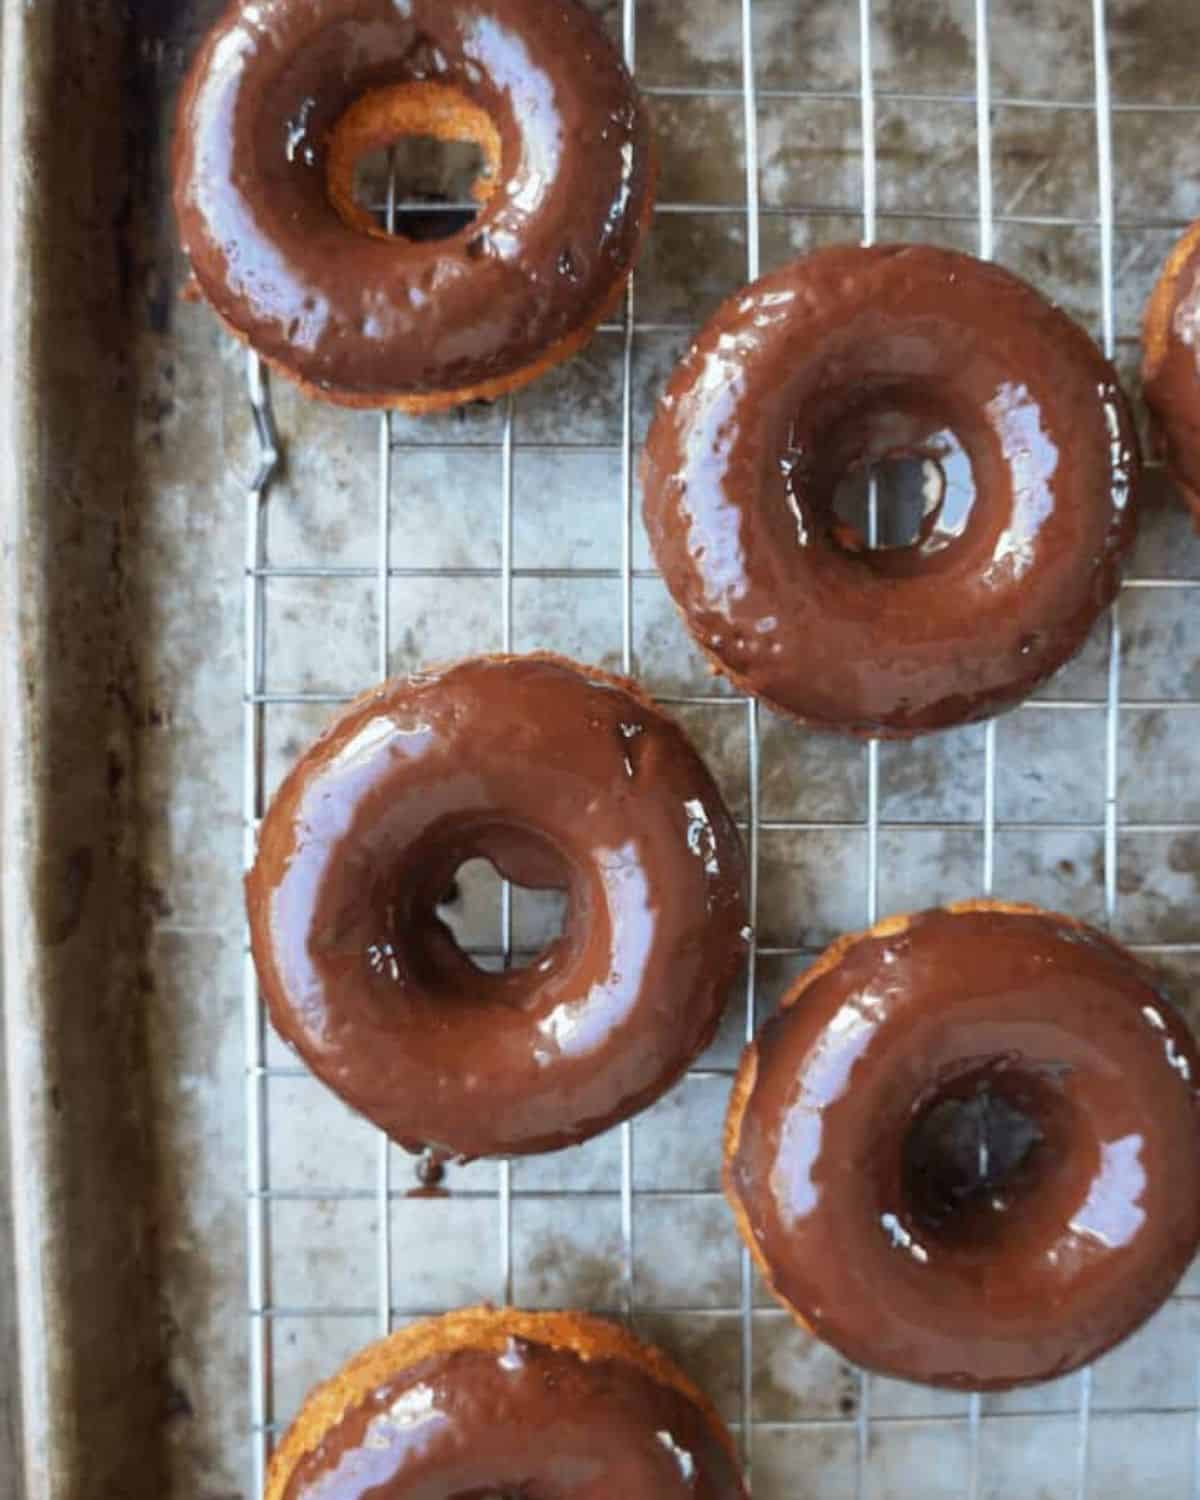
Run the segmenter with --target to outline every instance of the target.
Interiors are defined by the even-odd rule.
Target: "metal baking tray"
[[[358,1344],[406,1317],[480,1298],[604,1308],[671,1348],[713,1395],[744,1443],[758,1500],[998,1500],[1011,1494],[1080,1500],[1197,1496],[1200,1277],[1194,1271],[1148,1328],[1092,1370],[1041,1389],[978,1399],[865,1378],[793,1328],[754,1282],[718,1193],[719,1119],[745,1033],[826,940],[879,914],[986,892],[1038,901],[1102,923],[1167,969],[1195,1019],[1200,1004],[1200,548],[1160,471],[1124,596],[1082,654],[1027,705],[997,722],[905,745],[858,746],[791,728],[708,676],[675,618],[641,535],[635,458],[656,391],[695,326],[729,289],[786,258],[827,240],[921,238],[995,256],[1035,282],[1092,330],[1137,393],[1137,321],[1166,249],[1200,206],[1200,10],[1185,0],[607,0],[599,6],[652,101],[664,157],[661,204],[630,298],[585,354],[506,404],[421,420],[328,410],[262,379],[204,309],[177,301],[183,270],[167,210],[166,148],[177,81],[219,0],[4,0],[0,238],[0,415],[3,461],[4,969],[20,1376],[26,1500],[253,1500],[271,1439],[310,1385]],[[383,673],[474,650],[541,647],[636,672],[679,714],[710,760],[743,825],[754,862],[758,949],[720,1039],[684,1083],[630,1126],[563,1156],[449,1168],[445,1197],[413,1197],[414,1169],[310,1079],[264,1027],[242,933],[240,872],[269,791],[329,711]],[[456,919],[466,941],[502,952],[537,946],[548,912],[468,881]]]

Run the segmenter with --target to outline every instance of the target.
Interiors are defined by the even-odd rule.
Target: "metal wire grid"
[[[875,118],[879,100],[974,104],[977,139],[979,255],[992,257],[997,223],[1099,228],[1101,339],[1108,356],[1115,354],[1114,235],[1117,228],[1176,228],[1170,220],[1117,221],[1113,215],[1113,111],[1134,108],[1172,112],[1181,105],[1114,105],[1110,95],[1105,0],[1091,0],[1095,95],[1089,103],[1003,99],[990,92],[989,0],[974,0],[976,90],[972,96],[875,92],[872,63],[871,0],[858,0],[860,85],[859,91],[759,89],[756,84],[752,0],[740,0],[742,73],[741,88],[657,87],[649,94],[741,97],[745,144],[744,203],[659,203],[658,214],[738,212],[746,217],[746,280],[759,276],[761,222],[767,215],[844,216],[846,209],[811,204],[797,209],[764,207],[759,200],[758,110],[760,99],[857,99],[862,133],[862,239],[871,244],[890,215],[878,205]],[[619,569],[516,568],[513,559],[514,401],[505,400],[501,440],[501,553],[499,569],[407,567],[393,564],[391,482],[395,454],[419,453],[426,445],[398,442],[389,413],[380,415],[378,437],[377,561],[375,567],[275,567],[268,563],[268,491],[280,457],[265,372],[253,353],[247,361],[248,394],[258,440],[260,465],[246,498],[244,737],[244,861],[251,864],[264,807],[264,715],[269,705],[345,702],[361,684],[344,693],[272,693],[267,690],[265,585],[272,576],[376,579],[379,593],[378,676],[387,676],[392,644],[390,580],[423,577],[487,577],[498,582],[502,651],[513,647],[513,583],[516,578],[601,578],[619,581],[622,601],[621,661],[628,674],[634,665],[633,582],[653,572],[634,567],[632,504],[634,483],[633,354],[638,334],[682,331],[672,324],[637,322],[635,279],[629,280],[621,320],[601,327],[621,337],[621,561]],[[246,1055],[249,1386],[254,1493],[261,1493],[273,1438],[271,1322],[281,1316],[359,1314],[365,1309],[288,1309],[272,1302],[268,1211],[271,1202],[306,1196],[271,1188],[268,1169],[267,1081],[304,1070],[267,1066],[265,1017],[247,944],[243,968]],[[1095,219],[994,213],[991,140],[993,107],[1008,101],[1026,108],[1078,109],[1094,115],[1099,207]],[[660,697],[667,706],[704,705],[746,715],[748,819],[743,826],[749,851],[751,922],[757,920],[760,833],[765,830],[865,828],[864,917],[874,923],[879,912],[879,836],[889,825],[880,817],[880,754],[877,740],[867,748],[867,815],[864,823],[767,820],[760,815],[760,714],[755,699],[701,694]],[[1118,750],[1121,707],[1198,709],[1200,701],[1121,698],[1121,628],[1119,605],[1111,610],[1105,711],[1105,798],[1103,823],[1005,823],[1005,829],[1078,832],[1090,826],[1103,832],[1104,910],[1110,924],[1116,917],[1118,897]],[[333,1196],[373,1198],[377,1202],[375,1319],[381,1334],[390,1330],[394,1317],[441,1310],[396,1306],[392,1274],[390,1149],[380,1133],[375,1190],[347,1190]],[[620,1129],[621,1288],[624,1313],[636,1316],[634,1130],[628,1121]],[[752,1401],[754,1282],[749,1254],[742,1248],[740,1266],[740,1411],[739,1436],[748,1469],[754,1461]],[[981,888],[990,894],[995,878],[996,789],[996,725],[985,725]],[[507,1302],[513,1291],[512,1183],[510,1163],[498,1163],[496,1193],[463,1194],[495,1199],[499,1213],[500,1283]],[[1078,1376],[1076,1500],[1088,1497],[1091,1371]],[[872,1426],[870,1375],[859,1375],[855,1489],[864,1497]],[[749,959],[744,1000],[746,1039],[753,1036],[758,959],[805,954],[806,949],[753,944]],[[971,1396],[966,1419],[970,1439],[965,1494],[971,1500],[980,1495],[980,1399]],[[631,71],[636,65],[637,0],[622,0],[622,46]],[[512,892],[506,883],[501,892],[501,959],[512,957]],[[1195,588],[1198,580],[1161,577],[1130,580],[1127,589]],[[1192,832],[1196,823],[1124,823],[1125,830],[1158,833]],[[1027,706],[1052,712],[1093,709],[1091,700],[1035,700]],[[1144,945],[1158,952],[1200,952],[1200,943]],[[585,449],[603,445],[529,442],[521,448]],[[975,825],[929,821],[895,826],[951,830]],[[690,1077],[729,1077],[730,1069],[696,1068]],[[437,446],[464,450],[497,446],[470,440]],[[391,228],[396,208],[394,173],[389,186],[387,212]],[[924,211],[926,219],[959,220],[969,216]],[[710,1194],[699,1189],[659,1195],[677,1199]],[[875,490],[871,484],[869,526],[876,526]],[[1200,1498],[1200,1463],[1197,1459],[1193,1492]]]

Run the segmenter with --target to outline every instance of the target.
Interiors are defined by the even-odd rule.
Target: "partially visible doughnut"
[[[1200,221],[1195,222],[1175,246],[1155,286],[1146,311],[1143,333],[1143,390],[1165,449],[1167,466],[1200,529]]]
[[[667,1357],[613,1324],[574,1312],[531,1313],[478,1306],[414,1324],[363,1350],[309,1397],[272,1458],[264,1500],[363,1500],[382,1495],[553,1495],[558,1500],[746,1500],[729,1434],[711,1403]]]

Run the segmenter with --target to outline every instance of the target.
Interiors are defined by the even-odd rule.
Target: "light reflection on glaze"
[[[681,397],[677,416],[685,439],[685,465],[709,470],[721,477],[726,474],[735,430],[735,416],[741,398],[740,363],[752,351],[749,342],[728,341],[698,360],[699,368],[687,393]],[[727,611],[736,605],[743,595],[746,564],[741,542],[741,517],[738,505],[718,499],[702,511],[689,509],[681,492],[681,511],[687,525],[687,550],[704,582],[706,607]]]
[[[1101,1147],[1101,1161],[1098,1173],[1089,1186],[1086,1199],[1069,1223],[1072,1232],[1094,1240],[1106,1250],[1122,1249],[1133,1242],[1144,1225],[1146,1216],[1141,1204],[1147,1180],[1141,1161],[1143,1142],[1141,1135],[1133,1134],[1117,1140],[1104,1142]]]
[[[181,95],[174,152],[175,205],[181,237],[201,289],[223,318],[265,355],[333,395],[362,396],[459,390],[521,370],[595,318],[632,265],[646,216],[652,177],[649,121],[618,54],[594,19],[573,0],[482,0],[466,8],[436,0],[326,0],[316,9],[306,0],[243,11],[235,0],[201,49]],[[342,223],[325,192],[326,142],[345,109],[372,88],[436,78],[488,112],[500,132],[503,182],[470,225],[444,241],[421,243],[368,236]]]
[[[902,1219],[896,1213],[884,1212],[880,1217],[880,1225],[893,1246],[906,1252],[923,1265],[929,1263],[929,1253],[906,1226]]]
[[[350,773],[355,766],[379,754],[385,746],[392,752],[418,758],[429,746],[432,732],[429,725],[419,721],[405,722],[403,718],[383,713],[364,723],[359,731],[340,749],[330,767],[330,773],[336,775]]]
[[[316,165],[317,149],[313,143],[307,140],[310,117],[316,101],[311,95],[302,101],[297,114],[286,122],[285,155],[288,162],[293,162],[299,158],[306,166]]]
[[[273,1021],[318,1076],[402,1144],[467,1156],[554,1148],[591,1135],[656,1096],[710,1039],[743,956],[745,867],[738,832],[710,776],[678,727],[645,701],[554,658],[483,658],[388,685],[350,706],[285,779],[265,818],[247,892],[254,957]],[[566,893],[564,933],[526,968],[485,974],[459,948],[438,910],[458,869],[478,857],[516,884]]]
[[[738,685],[805,722],[859,733],[914,734],[984,717],[1026,695],[1077,650],[1119,585],[1119,566],[1134,537],[1139,459],[1132,421],[1110,366],[1084,333],[1025,284],[998,268],[934,247],[826,248],[732,296],[702,331],[673,374],[652,423],[643,463],[644,515],[656,561],[685,622],[704,650]],[[874,549],[836,523],[834,500],[840,478],[890,457],[926,458],[936,469],[919,537],[912,546]],[[778,627],[760,637],[755,622],[773,617]],[[885,441],[891,417],[899,437]]]
[[[332,1469],[303,1488],[304,1500],[342,1500],[348,1496],[365,1496],[376,1488],[393,1483],[406,1466],[417,1462],[431,1441],[447,1427],[448,1416],[435,1405],[435,1392],[428,1385],[418,1384],[399,1394],[387,1410],[371,1418],[358,1444],[338,1455]]]
[[[687,841],[689,849],[702,863],[707,873],[711,875],[719,874],[720,860],[717,839],[708,816],[708,812],[701,800],[692,798],[686,801],[684,805],[688,820],[687,831]]]
[[[189,204],[186,212],[177,197],[176,208],[185,242],[189,216],[209,227],[199,232],[195,252],[213,260],[216,272],[236,301],[264,306],[271,326],[285,333],[289,344],[304,352],[315,352],[328,327],[329,301],[305,278],[294,278],[287,257],[263,235],[260,214],[237,167],[234,146],[235,101],[231,96],[229,81],[251,70],[263,44],[257,7],[236,17],[231,10],[227,29],[211,34],[206,69],[193,76],[191,100],[192,128],[200,143],[195,156],[195,178],[187,185]],[[288,120],[282,122],[280,141],[287,158]],[[307,96],[297,101],[298,110],[311,102]],[[181,150],[177,137],[176,163]]]
[[[886,1013],[880,1002],[868,994],[852,998],[835,1013],[799,1066],[794,1095],[783,1121],[780,1145],[769,1182],[780,1220],[794,1227],[821,1207],[821,1195],[812,1175],[825,1147],[824,1112],[847,1092],[854,1067],[866,1054]]]
[[[683,1481],[690,1486],[695,1477],[696,1471],[695,1459],[691,1453],[681,1446],[667,1429],[656,1432],[657,1441],[670,1453],[678,1468]]]
[[[743,372],[754,356],[762,334],[785,324],[793,294],[787,290],[743,297],[740,310],[753,326],[740,334],[720,333],[709,347],[695,346],[687,358],[688,377],[677,396],[669,391],[664,398],[681,435],[682,459],[678,472],[666,481],[677,487],[681,514],[686,523],[687,550],[703,583],[705,607],[729,613],[744,598],[747,563],[741,544],[741,502],[727,481],[738,431],[737,415],[745,399]],[[713,474],[716,483],[713,495],[703,509],[689,509],[684,476],[695,469]]]
[[[1124,424],[1126,413],[1123,394],[1112,381],[1100,383],[1098,391],[1102,404],[1109,441],[1110,461],[1113,478],[1113,503],[1119,514],[1129,505],[1138,475],[1137,453],[1130,448]]]
[[[1176,1044],[1176,1040],[1160,1009],[1152,1005],[1147,1005],[1142,1008],[1142,1014],[1151,1027],[1162,1036],[1164,1053],[1169,1066],[1177,1072],[1187,1083],[1192,1080],[1191,1064],[1185,1051],[1181,1051]]]
[[[728,1165],[727,1190],[746,1215],[749,1241],[780,1300],[851,1361],[906,1379],[987,1390],[1052,1377],[1092,1359],[1151,1315],[1200,1249],[1200,1108],[1196,1045],[1180,1016],[1159,1001],[1156,977],[1102,934],[1045,914],[986,905],[952,912],[929,912],[852,941],[832,968],[818,967],[760,1032],[752,1058],[753,1082]],[[1033,1143],[1007,1176],[977,1190],[964,1206],[930,1217],[911,1195],[902,1153],[911,1128],[943,1099],[969,1099],[980,1078],[1037,1127]]]
[[[479,17],[466,26],[463,38],[463,52],[506,97],[513,114],[522,124],[518,169],[505,186],[506,200],[488,216],[487,234],[501,257],[519,258],[530,220],[541,212],[561,172],[565,147],[563,107],[552,77],[535,65],[521,37],[490,17]]]
[[[540,1064],[551,1065],[556,1057],[582,1057],[603,1048],[620,1028],[629,1023],[643,995],[647,969],[655,939],[655,913],[651,902],[650,887],[637,847],[632,842],[616,850],[593,851],[612,935],[612,970],[594,980],[585,997],[561,1002],[537,1023],[538,1033],[553,1045],[553,1052],[539,1047],[534,1050]],[[714,850],[714,861],[708,872],[718,877],[720,872]]]
[[[1184,283],[1190,282],[1187,289],[1177,302],[1171,320],[1172,329],[1177,338],[1190,349],[1200,351],[1200,268],[1196,269]]]
[[[509,1337],[504,1350],[498,1358],[497,1362],[501,1369],[511,1372],[515,1372],[524,1368],[525,1360],[522,1343],[515,1338]]]
[[[1041,407],[1025,385],[1004,384],[988,404],[987,415],[999,438],[1000,446],[1012,480],[1012,514],[997,543],[984,577],[987,585],[994,587],[1009,579],[1018,582],[1037,560],[1040,532],[1054,514],[1054,482],[1059,463],[1059,450],[1043,427]]]

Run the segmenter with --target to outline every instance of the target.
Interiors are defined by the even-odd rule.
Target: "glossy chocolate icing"
[[[512,1498],[526,1500],[739,1500],[744,1494],[735,1466],[705,1413],[682,1393],[633,1364],[612,1359],[585,1360],[573,1351],[512,1338],[502,1353],[466,1349],[438,1355],[398,1374],[373,1390],[369,1402],[353,1407],[296,1466],[282,1493],[285,1500],[382,1500],[391,1496]]]
[[[1200,222],[1192,226],[1174,251],[1152,297],[1147,314],[1144,342],[1143,389],[1165,447],[1168,467],[1200,527]]]
[[[573,0],[237,0],[204,42],[186,82],[178,115],[174,157],[175,202],[181,237],[200,287],[223,319],[264,355],[334,398],[467,390],[521,369],[596,320],[633,263],[652,185],[648,118],[622,61],[596,19]],[[328,135],[348,107],[370,90],[424,80],[450,86],[492,119],[501,141],[501,180],[474,222],[446,240],[421,244],[354,231],[334,209],[326,187]]]
[[[1168,1295],[1200,1245],[1200,1058],[1194,1040],[1149,971],[1111,940],[1071,920],[1033,911],[984,905],[904,918],[834,948],[748,1050],[749,1099],[735,1091],[725,1183],[740,1224],[780,1300],[817,1334],[858,1364],[910,1380],[982,1390],[1051,1378],[1091,1360],[1142,1323]]]
[[[549,1150],[584,1139],[646,1105],[668,1086],[712,1037],[745,948],[744,859],[738,833],[707,770],[678,726],[628,686],[549,656],[480,658],[383,687],[354,703],[292,769],[264,819],[247,893],[254,957],[274,1025],[327,1084],[407,1148],[467,1157]],[[566,890],[564,933],[525,969],[485,974],[462,951],[436,912],[457,868],[478,856],[521,885]]]
[[[1082,331],[1019,279],[997,267],[936,247],[827,248],[767,276],[727,301],[697,338],[669,382],[649,435],[644,462],[645,519],[658,565],[692,633],[718,669],[771,705],[817,727],[900,737],[987,716],[1025,696],[1075,651],[1118,587],[1118,565],[1134,536],[1139,461],[1134,430],[1113,370]],[[928,458],[945,476],[912,546],[871,550],[834,517],[834,492],[846,472],[900,454]]]

